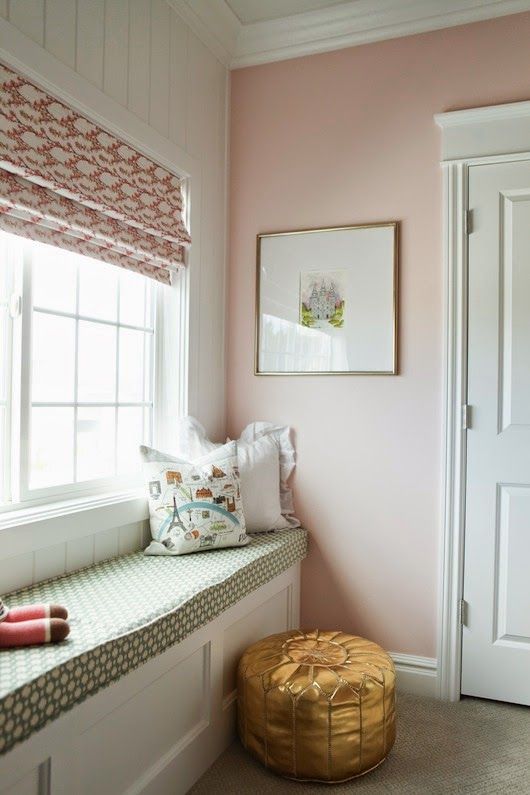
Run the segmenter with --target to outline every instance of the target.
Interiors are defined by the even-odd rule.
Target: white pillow
[[[241,491],[248,532],[264,532],[275,529],[281,529],[300,526],[300,522],[295,518],[292,495],[288,480],[295,466],[295,451],[290,439],[290,429],[266,423],[251,423],[243,432],[237,443],[237,452],[241,483]],[[208,439],[202,425],[192,417],[186,417],[179,420],[177,428],[177,448],[183,454],[190,457],[196,457],[220,448],[222,445],[214,443]]]
[[[262,532],[274,529],[278,529],[285,526],[281,512],[279,482],[279,449],[276,441],[270,436],[259,439],[252,443],[237,442],[237,454],[241,483],[241,491],[247,529],[250,532]]]
[[[280,499],[281,511],[284,521],[283,527],[299,527],[300,523],[294,514],[294,506],[292,490],[289,484],[289,480],[296,466],[296,458],[295,449],[291,439],[291,429],[287,426],[276,426],[271,423],[263,422],[255,422],[250,424],[243,430],[238,444],[242,442],[249,444],[267,436],[275,439],[279,447],[280,459]]]
[[[178,555],[215,548],[246,545],[249,541],[242,504],[235,443],[231,442],[193,461],[185,460],[142,445],[140,450],[144,463],[144,474],[148,490],[151,533],[153,539],[144,554]]]

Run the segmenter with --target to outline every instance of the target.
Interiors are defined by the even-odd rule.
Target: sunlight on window
[[[106,478],[138,469],[138,444],[151,439],[152,409],[153,286],[151,282],[142,276],[84,257],[66,254],[66,263],[71,271],[65,271],[62,256],[54,262],[46,245],[34,244],[35,254],[32,272],[39,273],[38,289],[34,293],[32,320],[34,362],[31,388],[32,412],[30,488]],[[55,293],[66,282],[66,293],[59,302]],[[46,271],[50,271],[50,278],[44,287]]]
[[[20,438],[15,441],[20,449],[20,493],[24,499],[72,490],[76,484],[100,484],[106,488],[120,476],[138,472],[139,464],[138,445],[152,442],[154,389],[155,299],[156,287],[153,281],[138,274],[51,246],[0,233],[0,452],[0,503],[9,499],[9,471],[11,429],[20,425]],[[10,408],[12,373],[18,373],[19,392],[12,418]],[[18,294],[21,312],[9,310]],[[12,346],[15,335],[21,342]],[[15,272],[18,286],[15,291]]]

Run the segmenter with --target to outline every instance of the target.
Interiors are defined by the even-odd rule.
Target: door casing
[[[530,159],[530,101],[438,114],[434,119],[442,131],[443,210],[444,324],[443,440],[442,449],[443,459],[442,512],[440,550],[437,653],[438,661],[438,693],[440,698],[453,701],[460,700],[462,627],[460,605],[463,593],[466,477],[466,454],[467,432],[464,420],[464,408],[467,402],[468,256],[468,235],[472,230],[468,204],[468,188],[469,166],[477,164],[489,164]]]

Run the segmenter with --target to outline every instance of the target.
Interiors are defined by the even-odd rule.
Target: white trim
[[[410,693],[417,695],[435,697],[437,694],[437,659],[407,654],[395,653],[390,653],[395,664],[397,675],[397,687],[398,691]]]
[[[452,164],[444,166],[444,367],[444,389],[445,399],[443,419],[444,446],[442,529],[440,588],[438,619],[439,696],[455,701],[460,697],[461,630],[458,608],[462,593],[465,504],[465,481],[466,433],[462,421],[462,407],[467,401],[467,238],[464,226],[464,214],[467,208],[467,165]]]
[[[467,402],[467,315],[468,251],[465,218],[468,208],[468,175],[470,165],[517,161],[528,155],[530,139],[530,101],[507,105],[475,109],[435,115],[435,120],[442,130],[444,209],[443,225],[444,265],[444,396],[442,522],[439,588],[438,633],[438,695],[443,699],[456,700],[460,698],[461,656],[461,629],[459,605],[463,595],[463,576],[465,525],[466,465],[466,433],[462,420],[462,408]]]
[[[392,0],[353,0],[319,10],[243,25],[224,0],[167,0],[170,6],[180,15],[193,31],[223,64],[233,69],[328,51],[460,25],[522,12],[530,10],[530,0],[410,0],[406,4]]]
[[[460,160],[467,162],[481,158],[497,157],[499,158],[528,152],[530,145],[530,100],[496,106],[471,109],[438,114],[434,118],[436,123],[442,130],[442,161],[449,162]]]
[[[489,121],[512,119],[530,117],[530,101],[520,101],[522,102],[508,103],[501,105],[488,107],[488,106],[436,114],[434,117],[436,124],[443,129],[470,124],[481,123]]]
[[[139,490],[119,493],[108,493],[47,504],[13,511],[0,516],[0,531],[1,547],[0,560],[17,556],[104,531],[147,520],[149,516],[147,500],[143,489]]]

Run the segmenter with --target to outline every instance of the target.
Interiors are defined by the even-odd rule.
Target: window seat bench
[[[234,700],[234,667],[240,652],[250,642],[272,631],[282,631],[298,623],[299,562],[307,553],[307,534],[300,528],[254,535],[249,546],[176,557],[146,557],[140,552],[107,561],[5,596],[6,604],[45,602],[64,604],[70,612],[71,636],[61,644],[0,651],[0,793],[20,791],[3,785],[16,780],[17,755],[62,721],[78,753],[82,753],[82,738],[91,734],[89,749],[97,755],[92,764],[108,764],[97,757],[98,741],[94,721],[103,723],[110,704],[114,753],[124,755],[132,776],[121,770],[119,759],[107,787],[92,770],[83,786],[83,771],[78,768],[73,792],[142,792],[172,766],[150,757],[147,773],[144,761],[139,778],[133,761],[136,744],[131,742],[125,752],[116,748],[130,739],[120,734],[120,725],[126,728],[134,714],[123,706],[131,699],[138,699],[138,717],[151,724],[151,733],[159,739],[167,733],[167,719],[175,732],[171,748],[174,762],[202,731],[218,723],[217,706],[226,710]],[[29,756],[27,775],[37,775],[36,793],[63,791],[65,785],[51,785],[64,779],[64,769],[53,776],[54,744],[67,738],[64,731],[48,732],[53,740],[36,743],[37,753]],[[66,719],[94,702],[98,704],[76,722]],[[209,742],[213,749],[227,744],[215,733]],[[156,729],[157,709],[164,711],[161,734]],[[166,715],[169,703],[174,713],[187,712],[180,720]],[[186,792],[174,783],[168,792]],[[167,679],[162,690],[152,682]],[[135,728],[143,749],[141,725]],[[191,689],[197,688],[196,698],[190,700]],[[151,699],[141,694],[152,688]],[[163,785],[151,791],[165,792]],[[216,756],[205,752],[205,760]],[[152,704],[152,715],[145,711]]]

